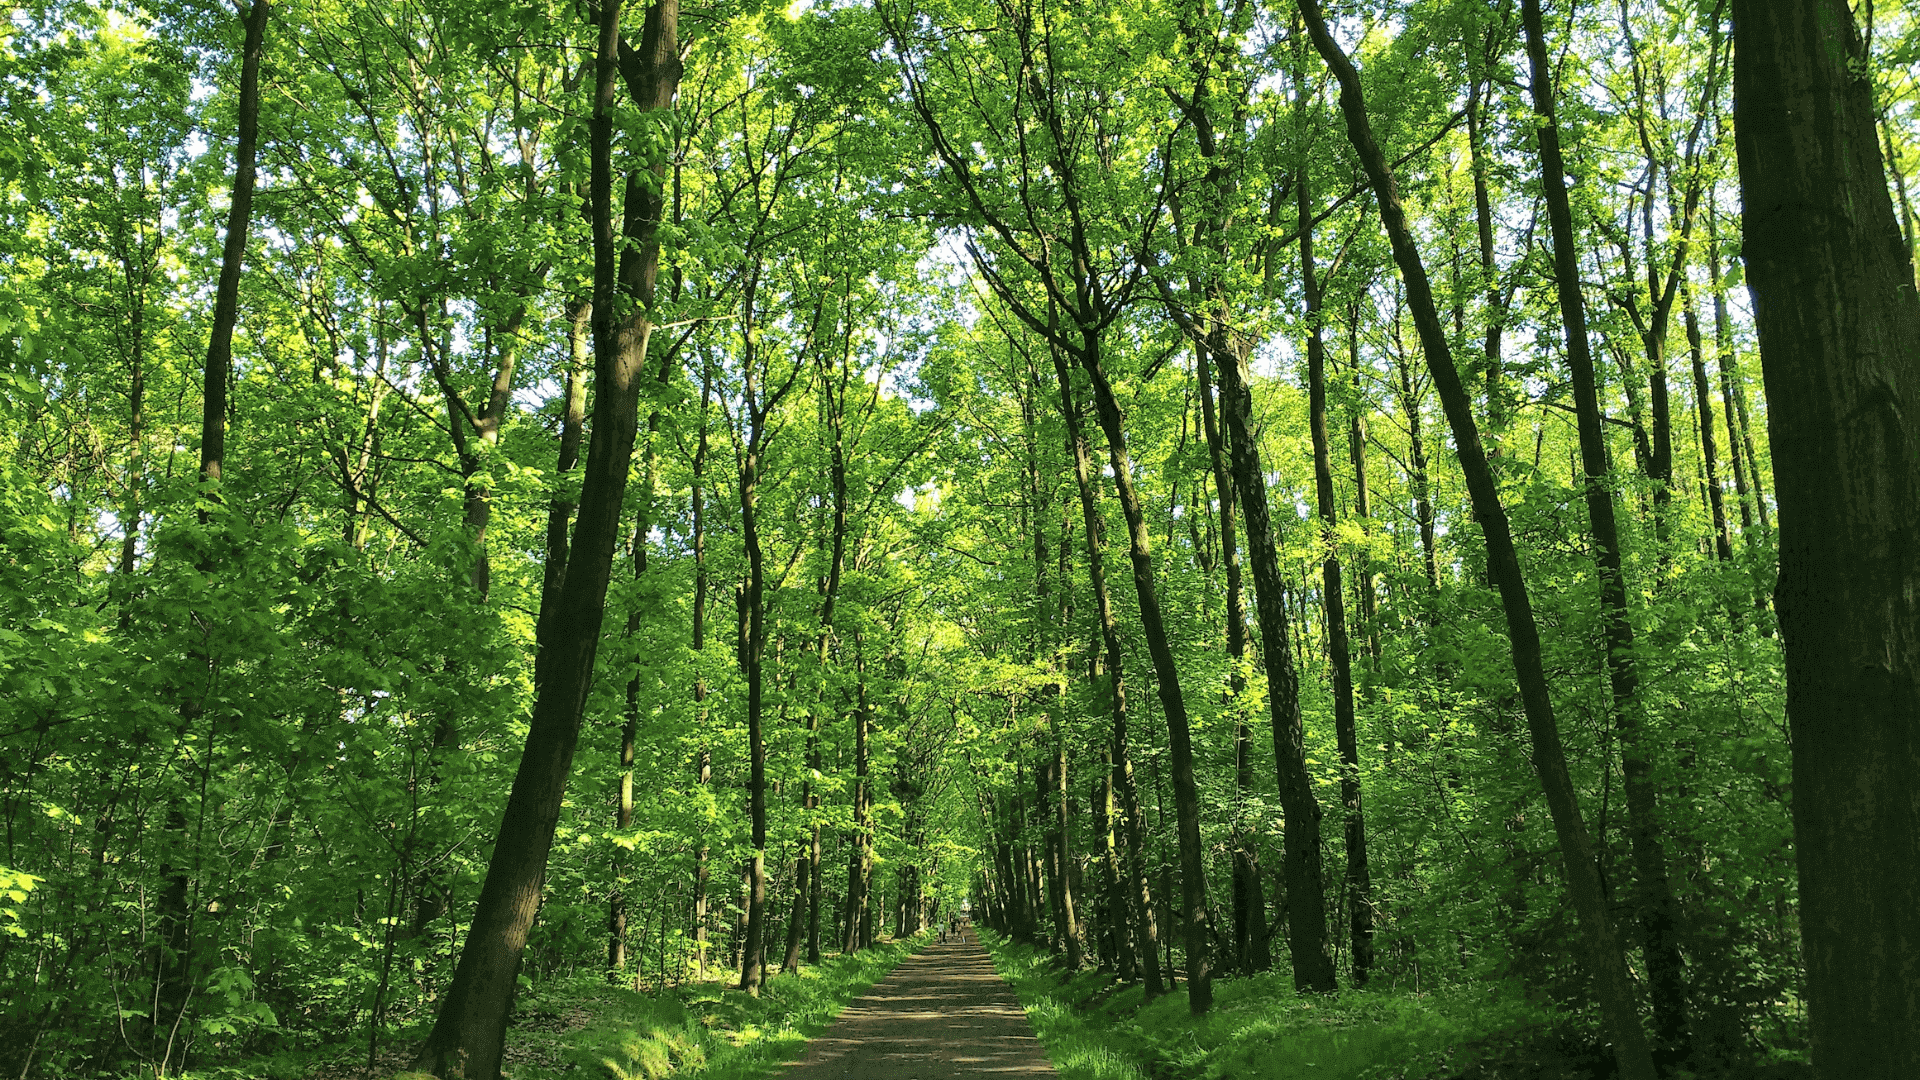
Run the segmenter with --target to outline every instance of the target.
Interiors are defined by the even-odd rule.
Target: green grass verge
[[[924,942],[917,938],[885,944],[850,956],[837,956],[816,967],[803,967],[798,976],[774,977],[757,998],[717,983],[694,984],[652,996],[602,984],[559,990],[550,1000],[537,995],[525,1013],[531,1019],[553,1010],[591,1008],[594,1018],[583,1027],[543,1035],[536,1029],[518,1033],[528,1056],[512,1070],[512,1080],[592,1077],[598,1080],[656,1080],[697,1076],[707,1080],[759,1080],[802,1054],[808,1041],[825,1031],[846,1004],[881,979]],[[547,1053],[536,1053],[536,1042],[547,1042]]]
[[[598,974],[540,984],[521,993],[508,1036],[502,1074],[509,1080],[760,1080],[802,1054],[808,1041],[825,1030],[848,1002],[888,974],[926,941],[924,935],[849,955],[834,955],[818,966],[804,966],[798,975],[775,976],[756,998],[720,982],[693,982],[650,994],[608,984]],[[180,1080],[360,1080],[367,1074],[365,1042],[301,1052],[285,1052],[231,1065],[193,1069]],[[427,1080],[403,1069],[412,1052],[407,1038],[382,1048],[382,1068],[371,1074],[397,1080]]]
[[[1284,972],[1215,982],[1215,1008],[1203,1017],[1192,1017],[1184,988],[1147,1004],[1139,987],[1117,987],[1109,976],[1089,971],[1068,977],[1043,953],[983,933],[1000,973],[1013,985],[1055,1067],[1065,1080],[1428,1080],[1472,1074],[1481,1049],[1508,1043],[1519,1033],[1552,1029],[1559,1018],[1502,987],[1459,988],[1428,994],[1350,991],[1335,995],[1300,995]],[[1583,1063],[1569,1062],[1567,1076],[1587,1076]],[[1552,1076],[1554,1072],[1529,1070],[1525,1075]]]

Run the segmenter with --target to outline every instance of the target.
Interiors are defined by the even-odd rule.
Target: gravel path
[[[827,1032],[810,1043],[805,1056],[778,1075],[780,1080],[951,1080],[975,1078],[1052,1080],[1055,1074],[1010,986],[995,971],[988,955],[969,929],[962,940],[930,946],[903,961],[890,976],[849,1004]]]

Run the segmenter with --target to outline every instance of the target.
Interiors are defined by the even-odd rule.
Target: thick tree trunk
[[[1848,5],[1840,0],[1734,0],[1735,120],[1744,217],[1744,255],[1755,303],[1780,513],[1780,576],[1775,598],[1785,646],[1788,715],[1793,747],[1793,813],[1814,1067],[1825,1078],[1920,1076],[1920,767],[1920,371],[1920,306],[1878,152],[1867,60]]]
[[[638,425],[638,400],[652,324],[651,310],[659,253],[654,236],[661,214],[660,199],[636,168],[629,177],[626,247],[616,281],[611,172],[612,110],[619,56],[619,1],[607,0],[600,12],[596,107],[592,127],[595,258],[595,396],[592,428],[568,572],[559,596],[559,613],[538,636],[535,700],[527,740],[490,858],[489,868],[459,963],[433,1029],[417,1058],[417,1067],[437,1076],[495,1080],[499,1073],[508,1013],[524,944],[538,908],[544,875],[594,667],[626,486]],[[657,0],[647,16],[642,43],[632,61],[640,76],[630,85],[638,106],[654,112],[669,108],[678,85],[677,0]]]
[[[1474,511],[1485,538],[1489,572],[1501,594],[1515,667],[1532,742],[1535,767],[1542,780],[1583,938],[1585,958],[1620,1072],[1624,1080],[1655,1080],[1656,1073],[1636,1008],[1631,977],[1606,905],[1592,843],[1580,814],[1576,790],[1569,775],[1543,667],[1538,632],[1500,493],[1483,451],[1469,399],[1454,364],[1445,330],[1436,311],[1428,279],[1400,201],[1396,179],[1373,135],[1357,72],[1328,31],[1317,0],[1301,0],[1301,8],[1314,44],[1340,83],[1340,102],[1351,142],[1368,176],[1418,328],[1427,363],[1449,421]]]

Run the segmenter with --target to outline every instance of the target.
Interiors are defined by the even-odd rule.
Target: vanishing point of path
[[[888,977],[851,1002],[827,1031],[810,1043],[804,1057],[778,1074],[778,1080],[951,1080],[974,1077],[998,1080],[1049,1080],[1056,1075],[1011,988],[995,971],[988,955],[969,929],[962,939],[926,948],[903,961]]]

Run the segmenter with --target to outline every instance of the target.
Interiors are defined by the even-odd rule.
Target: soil
[[[806,1055],[779,1074],[779,1080],[951,1080],[968,1077],[1050,1080],[1056,1075],[1010,986],[999,976],[971,929],[958,938],[932,945],[903,961],[890,976],[848,1005],[831,1027],[808,1045]]]

